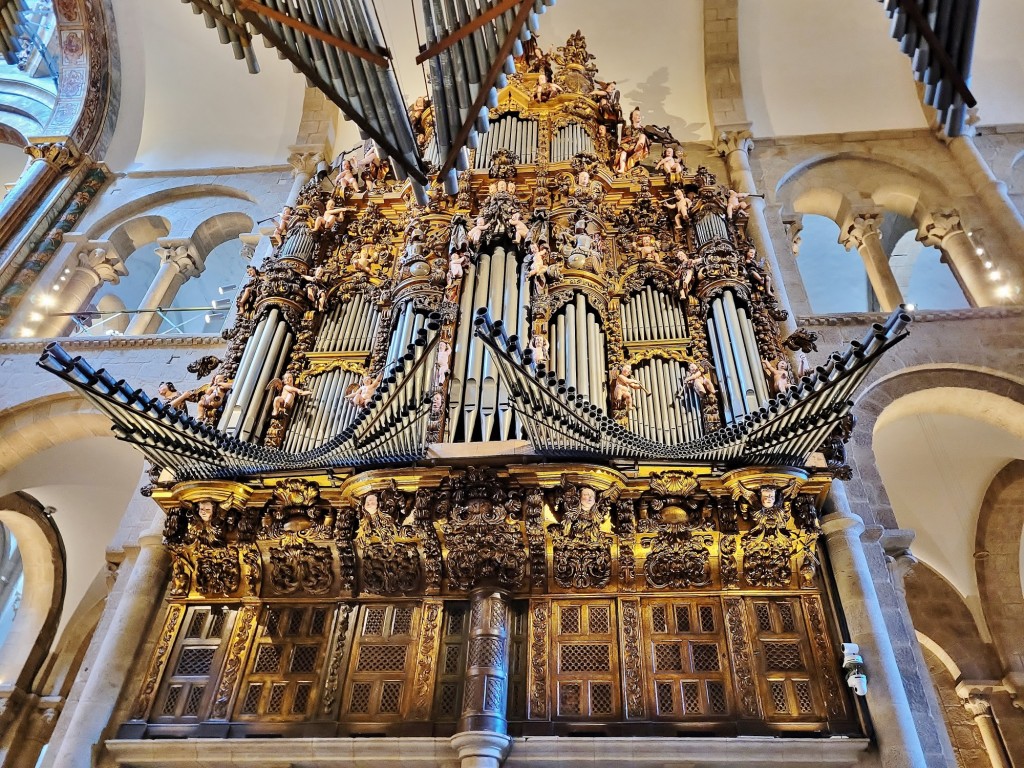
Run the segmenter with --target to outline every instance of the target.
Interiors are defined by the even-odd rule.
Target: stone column
[[[860,646],[868,679],[867,705],[871,713],[883,768],[926,768],[927,764],[894,651],[890,640],[861,539],[865,524],[850,508],[842,483],[836,480],[826,504],[827,513],[822,522],[822,528],[837,590],[850,633],[850,640]]]
[[[7,243],[10,238],[28,222],[46,189],[59,177],[79,163],[82,156],[70,142],[41,142],[29,144],[24,150],[32,159],[13,187],[0,203],[0,245]]]
[[[58,302],[55,308],[56,312],[77,312],[85,308],[96,290],[106,281],[116,285],[120,282],[120,278],[128,273],[123,261],[108,241],[90,241],[82,244],[81,249],[72,260],[73,271],[68,277],[62,290],[57,294]],[[73,324],[68,317],[54,317],[45,321],[39,332],[39,336],[64,335],[73,328]]]
[[[925,245],[939,248],[945,255],[972,306],[990,306],[997,303],[994,290],[996,284],[988,278],[988,274],[984,267],[983,259],[977,254],[976,249],[963,227],[961,219],[956,210],[942,212],[933,212],[919,231],[917,239]]]
[[[204,260],[196,252],[189,239],[160,239],[156,251],[161,263],[158,272],[137,309],[142,310],[151,310],[136,314],[126,330],[127,335],[137,335],[157,332],[162,320],[161,316],[152,310],[169,307],[182,284],[187,280],[200,275],[205,268]]]
[[[992,768],[1011,768],[1011,764],[1006,756],[998,730],[992,715],[990,703],[986,695],[973,692],[961,700],[965,707],[972,716],[979,729]]]
[[[506,711],[508,694],[509,617],[509,598],[505,591],[492,588],[477,588],[471,595],[469,646],[462,715],[459,724],[459,732],[452,736],[451,743],[458,753],[462,768],[498,768],[512,745],[507,733]]]
[[[314,145],[294,145],[289,147],[288,161],[292,168],[293,183],[284,205],[289,207],[294,205],[302,188],[316,172],[319,165],[325,161],[323,145]]]
[[[996,224],[1006,239],[1009,254],[1019,266],[1024,267],[1024,218],[1008,195],[1006,184],[997,178],[974,144],[973,128],[968,128],[962,136],[947,140],[951,153]]]
[[[904,302],[902,294],[890,267],[888,257],[881,243],[880,227],[882,215],[878,213],[865,213],[856,216],[844,229],[840,242],[847,250],[856,247],[863,260],[869,281],[883,311],[890,312]]]
[[[787,319],[781,323],[784,337],[796,330],[796,322],[765,214],[765,200],[760,197],[750,197],[745,201],[749,204],[748,213],[747,232],[759,255],[764,257],[771,271],[777,300],[780,307],[788,313]],[[749,160],[749,153],[754,147],[750,130],[721,131],[716,141],[716,149],[719,155],[725,158],[730,186],[740,193],[758,194]]]
[[[68,712],[70,722],[58,722],[59,735],[51,744],[43,764],[44,768],[91,768],[95,753],[107,728],[136,653],[164,589],[169,558],[161,543],[161,534],[155,532],[140,536],[138,550],[119,603],[107,629],[76,705]]]

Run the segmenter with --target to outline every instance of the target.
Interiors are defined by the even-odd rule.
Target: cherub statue
[[[773,364],[770,360],[762,360],[762,365],[766,374],[771,377],[774,391],[780,394],[788,390],[793,384],[793,374],[791,365],[788,360],[783,357],[778,359],[778,362]]]
[[[345,398],[355,406],[360,408],[365,407],[372,401],[377,389],[383,378],[383,370],[376,378],[371,375],[365,375],[360,384],[351,384],[345,394]]]
[[[377,258],[372,241],[366,241],[360,248],[353,258],[351,264],[354,270],[363,272],[371,275],[373,266],[377,263]]]
[[[399,533],[397,522],[389,511],[393,511],[395,505],[385,503],[386,508],[391,506],[392,510],[381,510],[380,497],[377,493],[369,493],[362,499],[362,512],[360,524],[360,533],[364,536],[378,537],[385,546],[391,545]]]
[[[346,159],[342,163],[335,180],[335,187],[343,196],[348,188],[355,192],[359,192],[360,190],[357,176],[350,160]]]
[[[538,81],[534,91],[534,96],[535,100],[542,103],[547,101],[563,92],[562,87],[548,80],[547,76],[543,71],[538,74]]]
[[[535,333],[531,338],[529,347],[532,352],[532,360],[537,365],[547,365],[549,358],[549,353],[550,345],[546,336],[540,333]]]
[[[602,538],[601,526],[608,516],[609,508],[618,498],[620,493],[618,487],[613,486],[599,496],[593,487],[586,486],[578,487],[569,481],[568,475],[563,475],[562,480],[563,493],[561,499],[563,515],[560,527],[561,536],[578,541],[599,542]]]
[[[299,275],[300,279],[306,282],[306,286],[305,295],[310,304],[318,311],[322,312],[326,309],[327,293],[326,286],[324,285],[323,278],[324,271],[323,266],[318,266],[314,271],[313,275]]]
[[[527,241],[530,239],[529,229],[522,218],[522,214],[518,212],[514,212],[510,217],[508,226],[512,230],[514,243],[518,245]]]
[[[280,245],[292,223],[292,216],[293,210],[291,206],[285,205],[282,209],[278,217],[278,222],[274,230],[271,235],[272,242],[276,245]]]
[[[692,204],[691,200],[687,198],[683,189],[677,187],[673,191],[673,197],[663,203],[664,207],[676,211],[673,218],[675,229],[682,229],[684,221],[689,221],[689,211]]]
[[[217,374],[205,388],[197,403],[197,414],[199,421],[214,423],[225,403],[227,395],[232,389],[233,381],[229,381],[223,374]]]
[[[775,294],[773,283],[770,272],[764,268],[763,264],[757,259],[755,248],[750,245],[745,254],[743,264],[747,275],[753,286],[761,288],[768,296],[774,296]]]
[[[316,233],[324,229],[330,229],[343,218],[344,212],[354,211],[356,208],[332,205],[333,199],[328,201],[327,206],[322,214],[318,215],[309,231],[312,233]]]
[[[527,277],[533,279],[535,287],[538,291],[542,291],[546,289],[547,285],[547,275],[549,268],[548,261],[550,257],[550,252],[545,241],[541,241],[538,243],[530,243],[531,263]]]
[[[749,205],[745,200],[749,197],[749,193],[740,193],[732,189],[728,189],[728,196],[726,214],[728,219],[732,220],[737,213],[746,215]]]
[[[641,390],[650,397],[651,393],[639,380],[632,376],[632,366],[628,363],[624,363],[621,368],[613,368],[611,372],[610,381],[611,403],[614,410],[623,410],[628,411],[634,409],[634,390]]]
[[[490,228],[484,217],[477,217],[474,226],[467,232],[467,239],[474,248],[478,247],[483,236]]]
[[[165,404],[177,409],[186,408],[185,403],[193,397],[193,390],[188,390],[184,392],[179,392],[173,382],[167,381],[159,384],[158,389],[158,393],[164,400]]]
[[[708,370],[702,365],[696,362],[687,362],[686,374],[682,381],[682,389],[691,388],[702,405],[706,404],[707,400],[714,395],[714,383]]]
[[[662,257],[653,237],[649,234],[645,234],[640,237],[637,249],[638,254],[643,261],[652,261],[656,264],[662,264]]]
[[[743,498],[752,517],[753,525],[747,535],[761,537],[781,534],[788,537],[789,533],[785,528],[791,514],[785,509],[785,502],[795,497],[800,492],[796,479],[791,479],[787,484],[764,484],[757,488],[753,488],[743,483],[738,483],[737,494]]]
[[[439,340],[438,345],[435,362],[433,387],[437,388],[441,387],[450,371],[450,366],[453,349],[451,343],[446,340]]]
[[[650,149],[650,141],[644,131],[639,106],[630,113],[629,123],[624,127],[619,143],[617,160],[615,170],[621,175],[648,156]]]
[[[290,416],[298,396],[307,396],[313,393],[296,386],[293,372],[284,372],[283,378],[275,378],[267,385],[267,391],[274,391],[278,393],[272,400],[272,417]]]
[[[459,248],[452,251],[449,255],[449,266],[447,274],[447,280],[448,286],[451,286],[463,277],[465,268],[469,262],[469,256],[466,250],[465,244]]]
[[[696,259],[691,259],[685,251],[679,250],[676,255],[679,264],[675,283],[680,299],[685,301],[690,294],[698,263]]]
[[[598,87],[591,92],[590,97],[597,100],[596,116],[599,123],[615,126],[622,121],[622,115],[620,103],[621,99],[620,92],[615,81],[605,83],[597,81]]]
[[[661,170],[670,180],[681,177],[685,172],[685,168],[675,154],[675,149],[672,147],[666,147],[663,151],[661,158],[655,167],[655,170]]]
[[[246,269],[246,273],[249,279],[237,296],[236,301],[237,310],[239,315],[247,315],[252,309],[255,298],[256,288],[261,275],[260,271],[250,264]]]

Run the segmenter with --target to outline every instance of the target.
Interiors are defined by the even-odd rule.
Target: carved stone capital
[[[170,264],[181,274],[187,278],[197,277],[205,270],[204,258],[200,257],[189,240],[159,240],[159,247],[155,251],[162,264]]]
[[[752,132],[745,130],[720,131],[715,139],[715,149],[719,156],[724,157],[736,151],[743,151],[749,153],[754,147]]]
[[[802,215],[798,215],[793,218],[784,220],[784,224],[792,253],[796,256],[798,255],[802,239],[801,233],[803,228]]]
[[[81,154],[71,142],[40,142],[31,144],[25,148],[25,152],[35,160],[44,162],[50,166],[59,173],[63,173],[77,165],[81,159]]]
[[[853,217],[844,229],[843,233],[840,238],[840,242],[848,251],[852,248],[861,249],[870,238],[880,238],[880,227],[882,219],[882,213],[862,213]]]
[[[987,696],[977,693],[973,693],[962,699],[964,706],[970,714],[974,717],[986,716],[991,714],[991,706]]]
[[[319,164],[326,160],[322,147],[315,145],[294,145],[289,147],[288,163],[292,166],[294,176],[304,175],[308,177],[315,173]]]
[[[918,234],[917,239],[925,245],[939,247],[948,237],[965,232],[958,212],[954,210],[943,212],[936,212],[932,213],[929,221],[921,229]]]
[[[83,249],[79,251],[76,257],[77,270],[91,274],[98,283],[107,282],[118,284],[121,276],[127,276],[128,272],[123,260],[110,243],[91,241],[83,244]]]

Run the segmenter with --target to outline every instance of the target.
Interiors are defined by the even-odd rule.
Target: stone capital
[[[289,155],[287,159],[293,170],[293,176],[305,175],[312,176],[316,171],[319,164],[326,160],[323,145],[308,144],[310,145],[293,145],[288,147]]]
[[[974,717],[990,715],[991,711],[991,706],[987,696],[977,693],[972,693],[962,699],[962,703],[969,713]]]
[[[797,213],[794,217],[785,217],[783,221],[788,239],[789,239],[791,251],[794,256],[798,256],[802,238],[801,234],[803,227],[802,215]]]
[[[965,233],[959,213],[954,210],[944,212],[933,212],[927,221],[918,232],[917,239],[925,245],[939,247],[949,237],[956,234]]]
[[[121,277],[127,275],[128,271],[122,259],[109,241],[88,241],[82,243],[75,259],[77,271],[89,274],[97,281],[97,285],[103,282],[118,284]]]
[[[880,238],[880,227],[882,219],[882,213],[866,212],[854,215],[844,228],[839,241],[847,250],[854,248],[861,249],[871,237]]]
[[[454,734],[451,738],[450,742],[462,761],[468,757],[477,759],[477,765],[491,764],[496,768],[507,756],[511,748],[512,741],[509,736],[491,731],[465,731]]]
[[[186,278],[196,277],[202,273],[205,268],[205,263],[203,258],[199,256],[190,240],[186,239],[177,240],[171,239],[159,239],[155,251],[162,264],[169,264]]]
[[[719,131],[715,139],[714,149],[721,157],[725,157],[733,152],[740,151],[748,153],[754,148],[753,137],[749,128],[744,128],[739,130],[723,130]]]
[[[71,141],[34,141],[25,148],[25,152],[35,160],[44,162],[60,174],[78,165],[81,159],[81,154]]]

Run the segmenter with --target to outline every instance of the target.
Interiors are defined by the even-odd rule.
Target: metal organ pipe
[[[562,337],[565,342],[565,366],[562,372],[568,387],[577,387],[576,354],[577,340],[576,331],[576,317],[571,305],[567,305],[567,310],[560,315],[560,323],[564,322],[565,333]]]
[[[743,401],[747,414],[758,409],[758,400],[753,379],[751,362],[747,357],[745,342],[743,337],[734,294],[727,289],[724,293],[724,303],[731,356],[735,362],[742,388]]]
[[[272,397],[266,390],[268,385],[272,379],[280,376],[286,364],[286,357],[291,346],[291,334],[287,322],[281,319],[276,324],[266,356],[254,361],[254,365],[262,363],[253,391],[246,401],[247,406],[239,423],[237,435],[240,439],[246,440],[252,438],[262,424],[263,416]],[[272,328],[268,324],[268,331]]]
[[[463,407],[467,369],[467,350],[470,344],[473,318],[472,318],[474,294],[472,288],[475,284],[476,267],[471,263],[466,265],[463,278],[459,320],[449,384],[449,413],[446,429],[448,441],[454,440],[456,426]]]
[[[718,325],[714,322],[708,322],[708,329],[709,345],[715,360],[715,367],[718,373],[723,410],[726,420],[730,422],[742,415],[742,409],[737,415],[736,404],[740,402],[736,388],[735,373],[729,366],[731,359],[722,345],[722,341],[717,330]],[[713,310],[721,311],[720,301],[716,300],[712,303]],[[724,318],[721,324],[724,328]]]
[[[235,407],[238,402],[240,392],[246,385],[246,378],[255,375],[252,365],[253,359],[260,350],[261,345],[265,349],[269,344],[269,336],[264,340],[268,323],[279,314],[279,310],[272,308],[270,312],[260,320],[253,334],[247,342],[235,376],[233,388],[229,395],[217,428],[231,433],[240,416],[240,410],[236,415]]]
[[[761,358],[757,348],[753,325],[745,307],[739,306],[738,310],[743,341],[750,367],[758,402],[758,408],[770,398],[765,377],[761,364]]]
[[[589,331],[587,323],[585,298],[582,293],[577,293],[575,297],[575,307],[568,307],[567,311],[575,313],[575,332],[571,337],[576,347],[576,353],[577,391],[584,396],[590,397],[590,373],[588,361]]]

